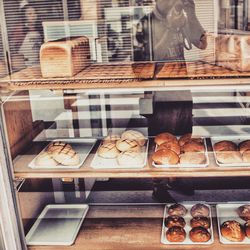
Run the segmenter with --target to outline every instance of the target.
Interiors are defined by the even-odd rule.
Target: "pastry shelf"
[[[155,145],[152,139],[151,139],[149,144],[148,161],[146,166],[141,169],[94,169],[90,167],[93,158],[98,147],[99,143],[96,144],[91,153],[83,164],[79,169],[64,169],[66,170],[52,168],[48,170],[34,169],[29,168],[28,165],[39,152],[44,148],[45,144],[41,142],[34,143],[26,153],[17,157],[14,161],[13,165],[15,178],[89,178],[155,178],[178,177],[218,177],[249,176],[249,167],[220,167],[216,164],[212,150],[208,152],[210,165],[205,168],[179,168],[157,169],[152,166],[151,156],[154,150]]]

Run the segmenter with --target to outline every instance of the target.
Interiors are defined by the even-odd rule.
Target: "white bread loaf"
[[[90,64],[90,54],[89,39],[86,37],[79,37],[75,38],[67,38],[49,42],[45,43],[41,46],[40,53],[40,61],[42,76],[46,78],[55,77],[71,77],[78,73]]]

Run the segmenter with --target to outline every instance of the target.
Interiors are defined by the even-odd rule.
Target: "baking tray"
[[[205,153],[206,162],[203,164],[179,164],[181,163],[173,165],[167,164],[162,165],[156,164],[153,160],[152,165],[156,168],[204,168],[209,166],[209,160],[207,146],[205,138],[201,138],[203,139],[203,142],[205,147],[205,151],[204,155]],[[155,152],[158,146],[156,145],[155,150]]]
[[[233,242],[226,239],[221,235],[220,225],[222,225],[225,221],[232,220],[238,221],[240,224],[244,225],[246,222],[239,217],[236,211],[238,207],[242,206],[243,205],[250,205],[249,201],[245,203],[232,203],[218,204],[216,205],[216,209],[218,225],[219,238],[221,243],[224,244],[238,244],[236,245],[243,244],[250,244],[250,239],[246,237],[245,238],[242,242]]]
[[[96,142],[96,139],[56,139],[58,140],[54,140],[51,142],[61,141],[67,143],[69,143],[75,151],[79,154],[80,162],[79,164],[71,166],[67,166],[60,164],[56,166],[50,167],[52,166],[37,166],[35,163],[37,157],[45,151],[46,151],[48,147],[50,144],[45,147],[29,164],[28,166],[33,169],[77,169],[81,167],[84,162],[91,151]]]
[[[76,238],[81,226],[84,219],[85,218],[89,208],[89,206],[85,204],[73,205],[68,205],[47,205],[39,216],[30,230],[26,236],[26,243],[29,245],[62,245],[69,246],[73,244]]]
[[[91,163],[91,167],[95,169],[139,169],[144,167],[147,163],[148,149],[149,141],[147,140],[145,145],[142,147],[142,151],[141,153],[143,156],[144,160],[143,164],[135,165],[124,165],[120,166],[117,162],[116,158],[114,159],[106,159],[99,156],[98,156],[97,152],[95,155],[94,158]],[[100,143],[99,147],[103,144],[101,143]],[[100,149],[98,147],[98,149],[97,151]]]
[[[168,241],[165,235],[166,235],[167,229],[165,226],[164,221],[168,216],[168,211],[167,213],[168,207],[169,207],[174,204],[166,204],[165,208],[164,209],[164,213],[162,226],[161,243],[167,245],[209,245],[214,243],[213,225],[211,209],[211,206],[204,202],[198,202],[194,203],[179,203],[184,206],[185,206],[188,211],[187,214],[182,218],[184,218],[186,222],[186,226],[184,228],[186,232],[186,239],[182,242],[172,242]],[[210,215],[209,216],[211,223],[210,229],[208,229],[208,230],[211,235],[211,239],[207,242],[199,243],[191,241],[191,240],[189,237],[189,232],[192,228],[190,225],[190,220],[193,218],[190,213],[191,208],[198,203],[201,203],[209,207],[210,211]]]
[[[217,165],[221,167],[250,167],[250,162],[248,163],[245,162],[239,163],[225,164],[218,162],[216,155],[216,153],[214,149],[214,144],[221,141],[226,140],[231,141],[237,144],[237,145],[241,142],[246,140],[250,140],[250,136],[217,136],[215,137],[211,137],[211,141],[213,150],[213,152],[215,159]]]

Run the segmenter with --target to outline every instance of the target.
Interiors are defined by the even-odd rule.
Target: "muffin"
[[[233,142],[224,140],[225,141],[221,141],[214,144],[214,150],[217,151],[237,151],[237,145],[234,143]]]
[[[175,204],[171,205],[168,209],[168,214],[171,216],[177,216],[182,217],[186,215],[187,214],[187,210],[183,205],[179,204]]]
[[[209,207],[203,204],[198,204],[194,205],[191,209],[190,214],[191,212],[192,217],[209,217],[210,212]]]
[[[159,165],[163,165],[165,164],[170,165],[174,165],[178,164],[179,160],[179,156],[173,151],[168,149],[162,149],[157,151],[156,151],[152,156],[153,161],[157,164]]]
[[[186,237],[186,233],[184,229],[181,227],[175,226],[170,228],[169,228],[166,233],[166,237],[169,242],[182,242],[184,241]]]
[[[157,149],[157,151],[163,149],[168,149],[173,151],[178,155],[179,155],[181,150],[179,144],[173,141],[168,141],[170,142],[166,142],[160,145]]]
[[[170,228],[174,226],[182,227],[183,228],[185,227],[186,223],[184,219],[184,218],[177,216],[168,216],[164,221],[165,227]]]
[[[239,222],[233,220],[231,221],[227,221],[222,224],[220,228],[221,230],[221,235],[228,240],[234,242],[241,242],[243,241],[245,237],[245,233],[242,226]]]
[[[196,242],[201,242],[199,243],[207,242],[211,239],[211,235],[206,228],[202,227],[195,227],[189,232],[189,236],[191,240],[191,241]]]
[[[240,218],[246,221],[250,221],[250,205],[242,205],[244,206],[240,206],[237,210],[237,212]]]
[[[164,132],[166,133],[162,133],[156,136],[154,142],[155,140],[155,142],[158,146],[166,142],[169,142],[170,141],[178,143],[178,141],[175,136],[170,133]]]
[[[195,217],[191,219],[190,224],[192,228],[197,227],[202,227],[208,229],[210,228],[211,224],[210,219],[207,217]]]

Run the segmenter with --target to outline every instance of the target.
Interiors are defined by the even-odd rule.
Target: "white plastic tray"
[[[214,144],[218,142],[226,140],[234,142],[237,145],[242,142],[246,140],[250,140],[250,136],[218,136],[216,137],[211,137],[211,141],[213,149],[214,156],[216,161],[216,164],[221,167],[250,167],[250,163],[246,163],[246,162],[239,163],[225,164],[221,163],[217,160],[216,153],[214,149]]]
[[[207,146],[205,138],[201,138],[203,139],[203,142],[205,147],[205,151],[204,155],[205,153],[206,162],[203,164],[179,164],[181,163],[173,165],[167,164],[162,165],[156,164],[153,160],[152,165],[156,168],[203,168],[208,167],[209,163],[209,159],[208,155]],[[155,150],[156,152],[157,146],[157,145],[156,145]]]
[[[246,237],[245,238],[242,242],[233,242],[228,240],[221,235],[221,233],[220,226],[226,221],[230,220],[234,220],[238,222],[243,225],[247,222],[243,220],[238,216],[236,209],[237,211],[237,208],[243,205],[250,205],[250,203],[230,203],[232,204],[226,203],[228,204],[217,204],[216,207],[217,216],[218,226],[219,238],[221,243],[226,244],[250,244],[250,239]]]
[[[211,239],[207,242],[200,243],[194,242],[189,238],[189,233],[192,228],[190,225],[190,222],[193,217],[191,216],[190,211],[193,206],[198,203],[180,203],[184,206],[185,206],[188,211],[186,215],[183,217],[186,223],[186,225],[184,228],[184,229],[186,232],[186,239],[182,242],[171,242],[167,240],[166,235],[168,228],[165,227],[164,220],[169,216],[168,213],[168,207],[169,207],[174,204],[168,204],[165,206],[164,213],[162,228],[161,241],[162,244],[171,245],[209,245],[214,243],[213,227],[212,220],[211,208],[210,205],[209,205],[204,202],[199,202],[209,207],[210,211],[209,217],[211,222],[210,230],[209,228],[208,231],[211,235]]]
[[[119,165],[116,159],[106,159],[99,156],[98,156],[97,152],[94,157],[94,158],[91,163],[91,167],[95,169],[138,169],[142,168],[147,164],[148,148],[149,141],[147,140],[146,144],[142,147],[141,153],[144,160],[143,164],[135,165],[127,164],[129,165]],[[100,143],[99,148],[101,145]]]
[[[80,160],[79,164],[71,166],[67,166],[60,164],[56,166],[50,167],[52,166],[37,166],[35,162],[37,157],[44,152],[45,152],[49,145],[48,145],[31,161],[28,166],[33,169],[76,169],[80,168],[86,159],[96,142],[96,139],[57,139],[59,140],[54,140],[53,142],[57,141],[61,141],[67,143],[69,143],[72,147],[79,155]]]
[[[80,229],[82,223],[88,211],[89,206],[84,204],[85,205],[47,205],[42,212],[26,236],[26,243],[29,245],[63,245],[68,246],[73,244],[75,240]]]

